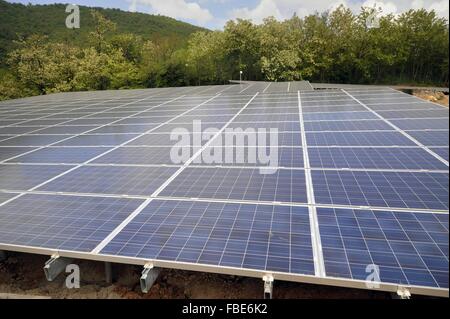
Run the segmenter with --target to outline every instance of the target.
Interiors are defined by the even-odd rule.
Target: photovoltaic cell
[[[71,168],[71,166],[42,165],[41,165],[0,165],[0,189],[15,190],[27,190],[36,186],[50,179]]]
[[[306,135],[308,146],[417,146],[414,142],[397,132],[324,132],[318,133],[308,132]]]
[[[174,162],[171,155],[172,147],[153,147],[131,146],[129,147],[124,147],[118,148],[93,161],[93,163],[112,164],[128,164],[145,165],[166,164],[183,165],[185,162]],[[194,151],[188,145],[184,150],[188,160],[191,157]]]
[[[0,141],[0,146],[44,146],[52,144],[67,138],[69,137],[66,135],[22,135],[24,136],[19,136],[6,140]]]
[[[427,119],[408,119],[392,120],[389,121],[398,127],[403,130],[416,130],[437,129],[444,129],[449,130],[449,118],[435,118],[437,119],[430,118]]]
[[[178,169],[173,167],[130,167],[90,166],[83,166],[39,188],[39,190],[47,191],[64,192],[91,193],[127,195],[142,195],[149,196],[171,176]]]
[[[408,134],[417,140],[421,143],[426,146],[448,146],[449,144],[449,132],[448,130],[446,131],[407,131],[407,135]]]
[[[383,117],[387,119],[399,119],[428,118],[449,118],[449,111],[444,109],[436,109],[434,110],[416,110],[410,111],[412,110],[390,111],[378,111],[377,113]]]
[[[303,114],[304,121],[328,121],[347,120],[378,119],[378,117],[371,112],[363,111],[365,112],[342,112],[320,113],[307,113]]]
[[[76,196],[43,195],[27,194],[0,207],[0,243],[4,244],[28,246],[56,249],[88,252],[92,250],[141,204],[143,200]]]
[[[432,148],[431,150],[435,153],[440,156],[444,159],[448,161],[449,159],[449,149],[448,147],[446,148]]]
[[[431,209],[448,210],[448,173],[432,173],[422,172],[418,173],[408,172],[398,172],[330,171],[326,171],[314,170],[311,172],[313,181],[316,203],[323,204],[364,206],[400,208]]]
[[[105,152],[111,148],[97,147],[99,148],[87,147],[48,147],[30,153],[22,156],[17,157],[7,162],[16,163],[83,163]]]
[[[17,195],[17,194],[1,193],[0,194],[0,204],[1,204],[7,201],[8,200],[9,200]]]
[[[314,269],[308,209],[303,207],[240,204],[153,200],[150,204],[123,229],[100,253],[105,254],[192,263],[286,272],[313,275]]]
[[[212,146],[206,148],[199,156],[194,159],[193,165],[207,165],[230,166],[238,166],[277,167],[289,167],[302,168],[304,167],[303,158],[303,153],[302,148],[282,147],[216,147]],[[264,153],[263,157],[259,155]]]
[[[35,149],[37,148],[29,147],[0,147],[0,161],[3,161],[13,157],[30,151]]]
[[[421,148],[316,148],[310,147],[308,151],[311,167],[320,168],[341,168],[374,169],[410,169],[447,170],[449,167]]]
[[[379,120],[365,120],[363,121],[329,121],[309,122],[305,122],[305,131],[368,131],[372,130],[377,131],[390,131],[395,130],[383,121]]]
[[[368,265],[376,265],[380,268],[378,273],[382,282],[396,284],[448,288],[448,245],[449,223],[448,214],[421,213],[324,208],[318,208],[317,212],[325,265],[326,275],[330,277],[350,278],[365,281],[369,273],[365,271]]]
[[[137,134],[113,134],[109,135],[82,135],[71,138],[55,145],[56,146],[117,146],[123,143],[128,141],[137,136]]]
[[[160,196],[196,198],[230,199],[240,200],[294,202],[303,203],[307,202],[306,194],[305,175],[303,170],[277,169],[273,174],[263,174],[259,169],[245,168],[236,168],[188,167],[179,175],[161,192]]]

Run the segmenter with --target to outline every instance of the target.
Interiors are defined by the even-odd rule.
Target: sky
[[[316,12],[331,10],[342,4],[357,12],[363,5],[372,7],[376,4],[377,8],[381,8],[384,14],[392,13],[397,14],[410,9],[424,8],[428,10],[433,9],[442,17],[449,18],[449,0],[386,0],[382,1],[366,0],[69,0],[74,4],[110,8],[117,8],[128,11],[136,11],[163,15],[211,29],[221,29],[227,20],[238,18],[250,19],[259,24],[265,17],[273,16],[280,20],[289,18],[295,13],[301,17]],[[65,3],[65,0],[8,0],[12,2],[39,4]]]

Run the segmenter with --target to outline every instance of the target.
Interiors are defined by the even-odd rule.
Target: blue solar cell
[[[302,145],[301,137],[300,132],[276,132],[272,135],[269,131],[263,132],[259,136],[257,132],[252,131],[246,133],[232,132],[226,132],[222,133],[216,138],[214,143],[219,143],[219,141],[222,141],[221,145],[232,146],[257,146],[258,143],[262,144],[260,136],[266,137],[264,143],[268,145],[273,145],[291,147],[301,147]]]
[[[408,134],[417,140],[422,144],[426,146],[449,146],[449,131],[447,130],[445,131],[407,131],[406,133]]]
[[[16,199],[0,207],[0,243],[4,244],[29,246],[55,249],[80,251],[87,252],[93,249],[106,237],[141,204],[143,200],[91,197],[47,195],[33,195],[29,194]]]
[[[403,130],[414,130],[437,129],[449,129],[449,122],[448,118],[427,118],[425,119],[409,119],[393,120],[389,121],[398,127]]]
[[[448,166],[434,157],[426,151],[420,148],[318,148],[310,147],[308,151],[310,163],[310,166],[316,168],[356,168],[360,169],[364,168],[369,169],[412,169],[447,170]]]
[[[15,190],[27,190],[36,186],[50,179],[71,168],[71,166],[39,165],[0,165],[0,189]]]
[[[8,135],[25,134],[29,132],[37,130],[42,129],[42,127],[36,126],[21,126],[13,127],[15,126],[11,127],[0,127],[0,134],[4,135]]]
[[[90,135],[82,135],[71,138],[55,145],[56,146],[117,146],[123,143],[128,141],[137,136],[137,134],[121,134],[99,135]]]
[[[207,165],[230,166],[235,166],[280,167],[304,168],[303,157],[303,153],[302,148],[280,147],[216,147],[212,146],[206,148],[199,156],[194,159],[193,165]],[[265,154],[262,156],[259,154]]]
[[[248,200],[267,201],[296,202],[303,203],[307,202],[306,194],[305,175],[303,170],[278,169],[270,174],[263,174],[259,169],[243,168],[228,168],[198,167],[192,168],[188,167],[169,184],[161,193],[162,196],[198,198],[206,198]]]
[[[105,152],[111,148],[97,147],[96,148],[90,147],[48,147],[30,153],[22,156],[17,157],[7,162],[24,163],[83,163]]]
[[[229,124],[226,128],[241,128],[242,130],[251,129],[257,130],[260,129],[265,129],[268,131],[271,129],[276,129],[280,132],[296,132],[300,131],[300,126],[299,121],[283,122],[274,122],[276,121],[268,122],[238,122],[236,118],[236,120]]]
[[[44,128],[32,133],[33,134],[80,134],[94,129],[97,126],[53,126],[55,127]]]
[[[396,132],[329,132],[315,133],[309,132],[306,134],[308,145],[311,146],[417,146],[416,144],[400,133]]]
[[[165,164],[184,164],[184,162],[175,162],[171,155],[172,147],[153,147],[131,146],[129,147],[120,147],[104,155],[93,161],[92,163],[113,164],[135,164],[142,165]],[[193,150],[188,146],[185,150],[188,155],[186,159],[189,159],[193,153]]]
[[[21,135],[23,136],[18,136],[10,139],[1,141],[0,146],[44,146],[52,144],[67,138],[69,137],[66,135]]]
[[[308,208],[282,206],[175,201],[154,200],[129,223],[100,253],[104,254],[192,263],[200,263],[221,266],[256,269],[314,275],[314,266],[309,225]]]
[[[3,161],[13,157],[30,151],[35,149],[37,148],[29,147],[0,147],[0,161]]]
[[[430,209],[448,210],[448,173],[436,173],[388,172],[341,171],[326,171],[312,170],[312,176],[316,203],[325,204],[403,208]]]
[[[448,161],[449,159],[449,148],[432,148],[431,150],[437,154],[444,159]]]
[[[181,142],[186,142],[187,145],[196,145],[194,146],[202,145],[207,143],[208,139],[201,141],[194,140],[194,136],[193,136],[192,132],[183,135],[181,131],[180,134],[175,134],[171,139],[171,133],[162,133],[146,134],[127,144],[131,146],[170,146],[177,145]]]
[[[171,176],[179,168],[173,167],[127,167],[89,166],[83,166],[39,188],[39,190],[49,191],[64,192],[93,193],[128,195],[144,195],[149,196]]]
[[[343,209],[323,208],[318,208],[317,212],[325,266],[326,276],[367,280],[368,276],[373,272],[373,268],[367,268],[368,265],[377,265],[379,269],[379,277],[382,282],[409,285],[429,286],[444,288],[448,288],[448,252],[442,249],[448,246],[448,214],[418,213]],[[433,238],[432,234],[443,235],[437,240]],[[402,234],[392,238],[393,233]],[[422,235],[418,241],[418,234]]]
[[[366,111],[362,112],[342,112],[320,113],[307,113],[303,114],[304,121],[324,121],[351,120],[374,119],[378,119],[378,117],[371,112]]]
[[[17,194],[1,193],[0,194],[0,204],[1,204],[14,197],[18,195]]]
[[[315,106],[307,107],[302,105],[302,110],[304,114],[313,113],[323,113],[334,112],[338,113],[343,112],[347,113],[350,112],[361,112],[366,110],[363,106],[356,104],[354,105],[350,105],[332,106],[334,105],[326,106]]]
[[[309,122],[305,122],[305,131],[367,131],[372,130],[385,131],[394,130],[391,126],[380,120],[365,120],[363,121],[325,121]]]
[[[137,124],[133,125],[110,125],[102,127],[91,132],[93,134],[99,134],[97,133],[106,134],[122,134],[126,133],[137,134],[141,134],[146,132],[156,127],[158,125],[154,124],[148,124],[140,125]]]
[[[447,118],[448,120],[449,115],[449,111],[444,109],[437,109],[435,110],[432,109],[428,110],[415,110],[409,111],[405,110],[401,111],[378,111],[377,113],[383,117],[387,119],[405,119],[428,118]]]

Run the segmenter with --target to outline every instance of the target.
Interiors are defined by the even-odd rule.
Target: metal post
[[[243,72],[241,69],[239,73],[240,75],[240,84],[243,84],[241,83],[242,81],[242,76]]]
[[[105,277],[106,281],[108,284],[112,284],[113,282],[113,274],[112,263],[108,262],[105,262]]]

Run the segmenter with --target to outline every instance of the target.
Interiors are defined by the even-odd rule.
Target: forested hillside
[[[318,82],[382,84],[410,84],[448,86],[449,46],[449,29],[447,20],[437,17],[434,11],[412,10],[396,16],[388,15],[381,18],[379,27],[367,28],[366,19],[373,9],[363,8],[358,15],[341,6],[334,11],[311,15],[301,18],[295,16],[282,22],[268,17],[260,26],[246,20],[229,21],[222,31],[201,31],[192,33],[184,44],[180,41],[175,44],[157,38],[149,37],[150,31],[139,27],[139,17],[126,23],[113,17],[118,11],[93,10],[82,14],[82,28],[78,30],[61,30],[61,36],[47,27],[45,19],[41,19],[41,25],[31,28],[33,34],[18,41],[8,43],[12,49],[4,60],[7,71],[0,75],[0,99],[68,91],[216,84],[239,78],[239,71],[243,70],[243,79],[276,81],[307,80]],[[83,31],[82,41],[72,41],[71,31],[75,35]],[[83,25],[87,20],[93,26],[84,31]],[[157,34],[170,34],[171,27],[164,27],[165,31]],[[64,7],[60,7],[61,12],[64,16]]]
[[[5,57],[6,52],[10,51],[13,46],[13,40],[17,40],[18,36],[27,37],[33,34],[47,35],[49,41],[62,42],[69,42],[74,45],[86,45],[90,32],[94,31],[95,23],[90,13],[91,8],[80,6],[81,29],[70,30],[65,27],[65,21],[68,14],[65,12],[66,4],[44,5],[29,5],[15,4],[0,0],[0,60]],[[164,40],[180,45],[184,44],[191,33],[204,29],[168,17],[148,14],[127,12],[115,9],[94,8],[99,12],[117,25],[116,33],[129,33],[140,36],[145,39],[157,41]]]

